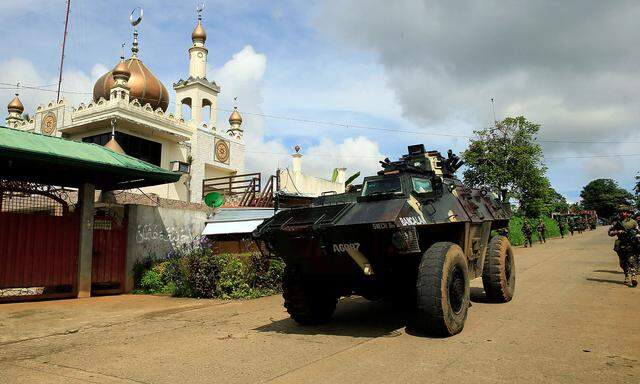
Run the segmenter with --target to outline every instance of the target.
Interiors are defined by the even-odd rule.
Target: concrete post
[[[78,190],[78,203],[80,219],[79,237],[78,268],[78,298],[90,297],[91,293],[92,271],[93,240],[94,204],[95,192],[95,188],[93,184],[83,183]]]
[[[292,172],[297,173],[301,173],[302,171],[302,162],[301,157],[302,159],[302,154],[298,153],[291,154],[292,158]]]
[[[137,242],[137,237],[139,222],[138,218],[140,206],[132,204],[125,205],[125,216],[127,219],[127,242],[126,251],[125,274],[124,293],[130,293],[134,288],[134,275],[133,271],[137,258],[137,251],[140,246]]]

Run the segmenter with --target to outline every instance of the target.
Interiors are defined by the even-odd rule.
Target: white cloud
[[[57,75],[41,73],[32,62],[23,58],[12,58],[0,63],[0,82],[11,84],[19,83],[20,87],[14,87],[0,84],[0,101],[7,104],[16,92],[20,94],[20,98],[25,106],[25,113],[32,114],[38,104],[45,104],[55,99],[58,79]],[[89,74],[81,70],[73,69],[63,71],[62,96],[73,105],[90,101],[93,86],[98,77],[108,71],[107,67],[99,63],[94,65]],[[6,109],[3,108],[0,113],[1,117],[6,115]],[[29,89],[22,86],[35,87],[42,89]]]
[[[246,111],[254,113],[262,113],[262,105],[263,79],[267,64],[267,59],[265,55],[256,52],[252,46],[248,45],[236,53],[219,69],[209,69],[208,73],[212,74],[212,78],[221,86],[221,92],[217,101],[219,110],[217,116],[217,127],[228,127],[229,110],[236,104],[240,111]],[[243,126],[250,131],[246,139],[250,140],[263,135],[264,121],[262,117],[244,113],[243,118]]]
[[[330,178],[332,174],[333,169],[337,167],[343,167],[347,168],[347,174],[350,175],[360,171],[362,176],[374,175],[380,168],[378,161],[382,160],[385,156],[380,151],[379,144],[366,137],[362,136],[352,138],[346,138],[342,142],[337,143],[328,138],[324,138],[316,145],[302,151],[304,155],[302,163],[303,172],[325,178]]]
[[[218,127],[227,127],[229,112],[225,110],[234,104],[234,97],[238,97],[237,104],[243,117],[243,124],[246,147],[246,172],[260,172],[264,175],[272,175],[278,167],[287,167],[290,162],[290,154],[294,150],[288,147],[278,138],[269,138],[267,134],[270,124],[279,124],[273,120],[267,122],[263,116],[257,115],[262,113],[264,85],[264,76],[267,69],[267,56],[257,52],[250,46],[246,46],[220,68],[208,71],[221,87],[221,91],[218,101],[219,109],[217,119]],[[349,172],[362,171],[363,176],[377,171],[377,161],[384,158],[377,143],[363,136],[345,138],[339,142],[320,136],[318,143],[302,149],[303,156],[303,169],[305,173],[319,177],[329,178],[334,167],[347,167]]]
[[[40,86],[50,84],[44,77],[40,75],[35,67],[30,61],[20,58],[13,58],[0,63],[0,82],[5,83],[14,84],[19,83],[23,85],[33,85]],[[0,86],[0,97],[2,108],[1,113],[4,117],[7,112],[5,107],[12,98],[14,93],[19,93],[21,100],[25,106],[25,112],[30,113],[38,103],[42,103],[50,97],[55,94],[47,92],[40,92],[32,90],[13,88],[4,84]]]

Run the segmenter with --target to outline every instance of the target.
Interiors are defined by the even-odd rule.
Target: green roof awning
[[[83,183],[90,183],[103,190],[126,189],[177,182],[182,174],[172,172],[127,155],[117,153],[100,145],[73,141],[61,138],[32,133],[0,126],[0,178],[36,182],[61,186],[77,187]]]

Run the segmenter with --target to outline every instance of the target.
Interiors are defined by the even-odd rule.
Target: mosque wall
[[[133,288],[133,268],[136,262],[140,262],[147,258],[160,259],[166,257],[168,253],[185,243],[200,239],[207,217],[207,211],[165,207],[161,206],[126,205],[128,220],[126,274],[125,292],[130,292]]]

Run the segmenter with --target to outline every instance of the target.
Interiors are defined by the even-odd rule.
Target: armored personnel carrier
[[[381,160],[382,169],[377,175],[365,177],[362,185],[345,193],[318,197],[310,206],[281,211],[259,226],[253,235],[263,255],[283,258],[286,264],[283,286],[284,305],[293,319],[301,325],[321,324],[330,320],[340,297],[356,294],[372,300],[387,296],[403,299],[412,303],[412,326],[421,331],[445,336],[457,334],[463,329],[470,301],[470,280],[481,276],[488,300],[505,303],[512,299],[515,287],[514,254],[506,235],[511,209],[486,189],[470,189],[453,175],[463,162],[449,150],[446,158],[436,151],[426,151],[423,145],[412,145],[399,161]]]

